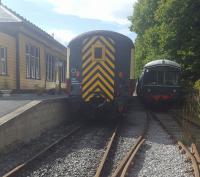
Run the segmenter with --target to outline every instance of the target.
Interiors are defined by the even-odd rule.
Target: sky
[[[52,35],[53,33],[54,38],[66,46],[70,40],[79,35],[85,32],[93,30],[109,30],[121,33],[129,37],[135,42],[136,34],[129,30],[130,23],[128,20],[128,16],[131,16],[133,12],[133,8],[134,4],[137,0],[77,0],[2,0],[2,3],[18,13],[48,33]]]

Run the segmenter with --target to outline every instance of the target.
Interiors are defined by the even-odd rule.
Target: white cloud
[[[51,29],[46,31],[51,35],[53,35],[55,39],[64,45],[67,46],[67,45],[71,40],[72,39],[78,35],[72,31],[68,30],[58,29]]]
[[[119,24],[128,24],[129,22],[126,17],[131,16],[133,8],[132,9],[133,5],[137,0],[40,0],[40,2],[43,1],[47,2],[53,5],[54,11],[60,14],[71,15],[77,16],[81,18],[94,19],[104,21],[115,22]],[[28,1],[39,2],[39,0],[30,0]]]

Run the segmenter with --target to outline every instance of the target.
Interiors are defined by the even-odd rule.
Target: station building
[[[51,89],[56,88],[58,85],[65,89],[66,86],[65,81],[66,77],[67,53],[67,48],[54,39],[53,37],[18,14],[4,5],[0,3],[0,90],[5,89],[10,89],[17,92],[22,91],[32,91],[38,88]]]

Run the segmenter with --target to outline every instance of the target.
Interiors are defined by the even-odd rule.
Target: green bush
[[[194,85],[194,89],[199,90],[200,90],[200,79],[196,81]]]

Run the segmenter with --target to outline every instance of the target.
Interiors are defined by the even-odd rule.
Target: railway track
[[[138,111],[134,110],[131,116],[131,119],[124,119],[124,121],[120,121],[118,125],[112,130],[109,125],[106,130],[104,125],[100,127],[87,127],[84,134],[79,127],[77,127],[69,133],[53,143],[42,151],[3,176],[21,176],[19,177],[28,176],[72,176],[93,176],[97,177],[102,176],[120,177],[129,176],[149,176],[152,172],[153,176],[164,176],[162,175],[157,175],[156,171],[151,172],[148,166],[152,168],[150,163],[154,160],[154,158],[162,160],[163,157],[158,156],[140,160],[140,155],[145,156],[152,156],[147,153],[151,145],[146,142],[151,139],[159,144],[163,141],[158,140],[153,136],[163,136],[154,129],[158,129],[157,125],[150,130],[155,132],[149,136],[149,124],[152,124],[152,120],[153,115],[142,110]],[[194,161],[200,162],[199,154],[194,144],[192,150],[195,159],[189,158]],[[152,147],[153,154],[162,154],[163,148],[159,153],[157,147],[153,146]],[[141,170],[141,164],[147,168],[145,173],[139,175],[139,170]],[[183,147],[181,143],[177,144],[184,152],[189,153]],[[196,169],[198,169],[198,164],[194,167],[195,177],[198,177],[198,173],[196,173]],[[179,134],[175,137],[171,136],[174,140],[174,143],[179,138]],[[165,149],[169,149],[168,143],[164,143]],[[172,126],[172,130],[174,131],[178,128]],[[172,176],[173,172],[169,172],[168,176]],[[55,166],[63,168],[58,170]],[[172,168],[163,163],[168,168]],[[183,164],[180,168],[184,169]],[[171,158],[175,158],[173,154]],[[75,135],[77,131],[80,132]],[[57,146],[60,142],[61,145]],[[109,142],[105,142],[109,139]],[[105,143],[107,147],[104,147]],[[60,151],[64,151],[61,154]],[[47,166],[46,163],[50,163]],[[181,176],[184,173],[180,173]],[[170,125],[168,120],[168,124]]]
[[[118,149],[115,147],[113,147],[118,145],[117,138],[119,135],[120,137],[120,130],[119,130],[122,123],[120,121],[119,123],[113,131],[107,144],[105,148],[106,149],[101,159],[95,175],[94,177],[107,176],[118,177],[116,176],[124,177],[127,175],[130,165],[132,164],[135,157],[137,153],[141,147],[145,140],[144,137],[144,135],[148,128],[148,123],[147,114],[146,117],[146,121],[142,131],[138,137],[136,139],[135,137],[134,143],[130,146],[128,150],[125,154],[122,159],[118,161],[118,165],[115,168],[114,172],[112,174],[112,171],[110,168],[109,171],[111,170],[109,173],[107,168],[106,170],[105,166],[110,163],[109,160],[110,157],[112,160],[112,154],[111,149]]]
[[[4,175],[4,177],[11,176],[18,176],[22,177],[29,176],[92,176],[95,174],[95,170],[97,166],[97,159],[99,159],[104,150],[103,148],[110,133],[112,125],[106,125],[103,123],[98,124],[89,123],[79,127],[74,128],[72,131],[49,146],[36,155],[25,162],[21,164],[11,171]]]
[[[32,157],[27,160],[23,163],[22,163],[11,170],[7,173],[2,176],[4,177],[8,177],[15,176],[19,175],[20,172],[27,167],[27,166],[40,157],[48,151],[50,150],[64,140],[68,138],[73,134],[78,131],[81,127],[79,124],[78,126],[74,126],[76,127],[74,128],[69,132],[55,141],[39,152]]]
[[[195,143],[192,143],[191,150],[185,146],[183,142],[180,140],[184,137],[181,136],[181,131],[183,135],[183,133],[184,129],[182,123],[178,120],[169,116],[167,116],[164,118],[160,118],[155,114],[151,112],[150,114],[170,136],[175,144],[177,144],[181,153],[185,153],[188,159],[189,160],[191,161],[193,170],[192,171],[194,176],[196,177],[200,177],[200,164],[199,166],[200,161],[200,157],[196,147]],[[188,131],[186,132],[185,132],[190,139],[191,137],[191,140],[194,140],[192,134]],[[174,125],[176,126],[171,126]],[[175,130],[176,128],[176,132]]]

